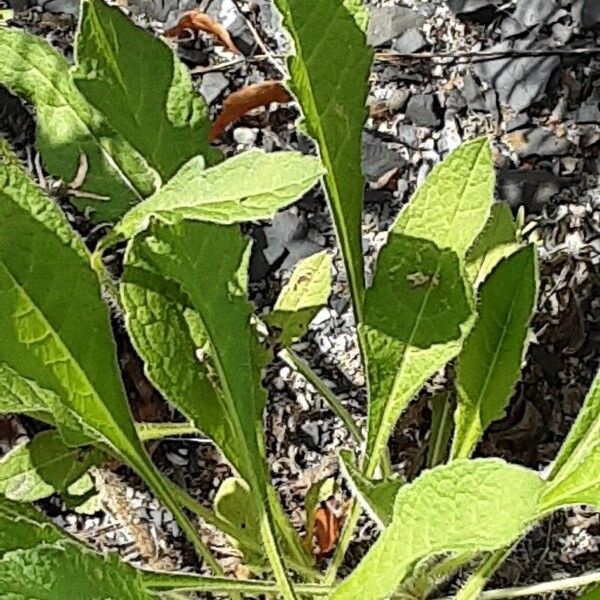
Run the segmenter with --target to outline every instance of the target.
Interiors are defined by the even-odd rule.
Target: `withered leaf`
[[[267,81],[250,85],[229,95],[225,100],[221,111],[214,122],[210,134],[211,141],[217,139],[230,124],[238,120],[249,111],[259,107],[266,106],[272,103],[286,103],[291,101],[291,96],[280,81]]]
[[[326,556],[334,550],[340,533],[341,525],[341,519],[328,507],[326,503],[322,503],[322,505],[316,510],[315,514],[314,533],[318,549],[317,556]]]
[[[187,31],[195,32],[202,31],[211,34],[215,40],[219,42],[232,53],[239,54],[239,51],[233,42],[227,29],[221,24],[215,21],[208,15],[199,11],[191,11],[184,14],[176,25],[164,32],[164,36],[178,38]]]

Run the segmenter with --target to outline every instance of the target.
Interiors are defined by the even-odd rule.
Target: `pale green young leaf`
[[[359,329],[365,351],[369,390],[369,408],[366,451],[368,459],[365,475],[372,477],[395,424],[403,409],[431,375],[441,368],[459,352],[464,337],[472,322],[472,303],[470,290],[462,276],[459,258],[452,250],[442,250],[430,241],[393,233],[380,254],[373,284],[366,294],[364,325]]]
[[[81,172],[85,177],[72,200],[79,208],[90,207],[90,217],[97,221],[117,221],[130,206],[152,192],[153,178],[145,163],[129,144],[112,130],[100,113],[91,107],[74,85],[68,62],[48,43],[23,31],[0,28],[0,82],[14,93],[23,97],[33,104],[36,111],[36,144],[46,170],[55,177],[71,184]]]
[[[349,485],[353,490],[364,508],[383,530],[391,523],[395,499],[399,490],[406,482],[400,477],[375,480],[364,477],[354,462],[352,453],[343,449],[340,453],[340,464],[344,475]]]
[[[489,142],[484,138],[478,138],[461,146],[435,167],[401,213],[392,228],[393,232],[429,240],[443,249],[451,249],[462,259],[484,227],[491,211],[495,182],[495,175]]]
[[[7,553],[0,560],[0,599],[5,600],[94,600],[101,599],[138,600],[151,600],[155,596],[145,589],[141,572],[123,562],[114,554],[103,556],[72,542],[64,542],[50,545],[42,544],[32,548],[15,550]]]
[[[364,182],[361,172],[361,132],[367,116],[366,99],[369,87],[368,81],[373,53],[366,43],[366,38],[357,21],[364,23],[364,13],[357,12],[357,2],[352,0],[353,13],[339,0],[321,0],[315,3],[302,0],[276,0],[276,4],[283,16],[284,24],[293,39],[295,52],[289,61],[292,89],[302,108],[308,133],[316,139],[324,166],[327,170],[325,181],[329,202],[349,281],[355,311],[361,316],[364,287],[364,272],[361,239],[362,203]]]
[[[115,227],[110,236],[114,242],[121,237],[129,238],[147,228],[152,217],[169,224],[174,224],[185,219],[226,224],[270,218],[280,209],[296,201],[315,184],[322,173],[322,169],[317,159],[294,152],[265,153],[259,150],[250,150],[204,171],[202,157],[196,157],[183,166],[173,178],[155,194],[132,209]]]
[[[544,506],[550,508],[573,504],[589,504],[600,510],[600,372],[596,377],[573,426],[559,453],[549,478],[549,489],[544,498]]]
[[[469,280],[477,287],[490,274],[497,262],[518,248],[517,237],[517,228],[512,216],[511,210],[507,204],[500,202],[493,205],[490,216],[483,230],[469,249],[465,258],[465,267]]]
[[[515,385],[519,378],[531,319],[536,305],[538,275],[535,246],[529,245],[500,262],[481,286],[477,321],[466,339],[457,361],[456,370],[457,406],[455,414],[455,432],[452,450],[452,458],[466,458],[471,454],[484,431],[492,422],[502,417]]]
[[[104,116],[113,129],[135,148],[158,173],[163,181],[168,181],[186,161],[201,154],[208,164],[213,164],[220,154],[209,145],[210,120],[205,102],[194,90],[188,73],[165,42],[133,24],[118,7],[109,7],[101,0],[85,0],[82,4],[80,23],[76,39],[76,54],[77,62],[74,77],[75,84],[88,101]]]
[[[247,483],[242,479],[235,477],[230,477],[221,483],[214,500],[215,514],[230,525],[237,533],[233,541],[243,554],[245,565],[264,565],[265,561],[264,554],[258,553],[257,548],[262,548],[262,542],[258,525],[261,517],[261,512],[257,506],[256,500]]]
[[[494,459],[475,460],[463,460],[425,472],[413,483],[402,488],[397,495],[392,522],[379,538],[356,569],[332,594],[331,600],[364,600],[365,590],[369,590],[369,600],[382,600],[389,597],[410,574],[418,563],[441,554],[491,551],[509,544],[518,537],[539,518],[539,500],[545,485],[536,472]]]
[[[306,333],[311,322],[321,308],[326,305],[331,292],[331,271],[332,263],[331,258],[325,250],[300,261],[293,271],[289,281],[283,288],[280,293],[273,310],[266,318],[268,324],[281,330],[280,341],[284,346],[288,346]]]
[[[70,495],[69,487],[85,474],[89,467],[100,461],[104,453],[94,448],[73,448],[66,446],[58,432],[50,430],[39,433],[33,439],[15,447],[0,460],[0,493],[10,499],[22,502],[30,502],[45,498],[57,492],[64,495]]]

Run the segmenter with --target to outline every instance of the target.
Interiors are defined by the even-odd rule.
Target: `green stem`
[[[480,598],[483,589],[497,569],[512,552],[514,545],[508,548],[504,548],[489,555],[478,567],[459,591],[456,596],[456,600],[475,600]]]
[[[481,600],[500,600],[508,598],[516,598],[528,596],[541,595],[559,591],[577,588],[582,588],[600,582],[600,571],[595,571],[584,575],[557,580],[545,582],[538,584],[484,591],[477,597]],[[437,598],[437,600],[453,600],[453,597]]]
[[[275,593],[279,592],[279,584],[274,581],[250,580],[239,580],[220,577],[206,577],[193,575],[147,572],[142,572],[143,584],[151,590],[187,590],[200,592],[217,593],[239,592],[248,594]],[[300,594],[305,594],[311,596],[328,596],[332,591],[331,587],[318,584],[296,584],[296,591]]]
[[[139,439],[143,442],[158,440],[168,437],[184,435],[201,435],[198,429],[190,423],[166,423],[159,422],[155,423],[136,423],[136,428]]]
[[[317,391],[326,401],[332,410],[342,421],[346,426],[355,441],[359,444],[363,442],[364,438],[353,417],[343,405],[339,399],[312,369],[307,362],[302,359],[292,349],[285,349],[280,352],[281,358],[300,373]]]

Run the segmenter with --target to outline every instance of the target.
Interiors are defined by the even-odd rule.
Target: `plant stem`
[[[600,582],[600,571],[595,571],[584,575],[573,577],[526,586],[498,589],[481,592],[478,598],[482,600],[499,600],[503,599],[546,594],[553,592],[570,589],[583,587]],[[437,600],[452,600],[454,597],[449,596],[436,599]]]
[[[211,592],[218,593],[237,592],[249,594],[266,593],[276,593],[280,590],[278,583],[274,581],[248,580],[239,580],[220,577],[211,577],[170,573],[158,573],[146,571],[142,573],[144,585],[151,590],[186,590],[202,592]],[[300,594],[305,594],[311,596],[328,596],[332,591],[332,587],[319,584],[296,584],[296,591]]]
[[[166,423],[158,422],[156,423],[136,423],[136,429],[139,437],[142,442],[157,440],[167,437],[185,435],[199,435],[200,433],[196,427],[189,423]]]
[[[459,591],[456,596],[456,600],[475,600],[480,598],[483,589],[491,577],[497,569],[512,552],[514,545],[501,549],[489,555],[478,567]]]
[[[339,417],[346,426],[355,441],[359,444],[364,440],[364,438],[353,417],[343,405],[339,399],[313,370],[308,363],[301,358],[291,349],[285,349],[280,352],[281,358],[300,373],[317,391],[326,401],[329,405],[334,413]]]

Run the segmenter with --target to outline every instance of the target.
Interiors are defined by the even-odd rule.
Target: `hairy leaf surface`
[[[463,277],[461,262],[467,249],[483,228],[489,215],[494,187],[494,174],[489,145],[486,140],[479,139],[463,145],[435,168],[394,224],[387,243],[380,253],[372,286],[367,290],[365,302],[365,325],[359,328],[365,350],[370,402],[368,421],[366,476],[373,475],[391,432],[401,412],[427,379],[459,353],[465,336],[472,324],[472,303],[470,290]]]
[[[340,0],[322,0],[318,2],[307,2],[303,0],[276,0],[276,4],[283,16],[284,24],[293,39],[295,51],[289,62],[292,89],[302,107],[308,131],[317,141],[323,163],[327,171],[325,180],[330,206],[341,247],[356,311],[360,316],[364,285],[364,273],[361,240],[362,203],[364,182],[361,172],[361,131],[367,116],[366,102],[369,75],[373,53],[367,46],[365,35],[349,10]],[[352,2],[355,17],[360,23],[365,20],[364,11],[356,12],[356,3]]]
[[[362,600],[365,596],[365,590],[369,590],[369,600],[384,600],[411,574],[417,562],[446,552],[457,553],[491,551],[509,544],[526,530],[540,516],[538,502],[545,484],[535,472],[494,459],[460,460],[426,472],[413,483],[402,488],[397,496],[392,521],[356,569],[333,593],[332,600]]]
[[[76,85],[90,104],[102,113],[113,129],[129,142],[159,174],[163,181],[168,181],[185,162],[198,155],[203,156],[208,164],[214,163],[220,154],[209,145],[208,136],[210,124],[206,103],[193,89],[187,70],[176,58],[166,43],[133,24],[118,7],[109,7],[101,0],[87,0],[82,3],[80,25],[76,40],[77,62],[74,79]]]
[[[115,221],[123,215],[130,206],[152,192],[152,176],[143,160],[124,139],[114,132],[100,113],[91,107],[74,85],[68,62],[45,41],[21,31],[0,28],[0,82],[16,94],[22,96],[34,105],[37,115],[36,125],[37,145],[47,172],[69,184],[76,179],[79,170],[83,167],[85,178],[78,191],[89,194],[71,198],[79,208],[91,207],[90,218],[99,221]]]
[[[485,429],[494,421],[502,417],[520,374],[530,322],[536,305],[537,287],[537,267],[535,247],[531,245],[516,252],[499,263],[481,287],[477,321],[466,339],[456,365],[457,409],[455,415],[455,432],[452,451],[453,458],[466,458],[471,454]]]
[[[102,452],[93,448],[69,448],[55,430],[40,432],[31,440],[17,446],[0,460],[0,493],[10,499],[25,502],[30,502],[45,498],[55,493],[68,494],[68,488],[85,474],[89,467],[97,463],[103,457]]]
[[[128,238],[147,228],[152,217],[171,225],[185,219],[225,224],[270,218],[280,209],[296,201],[316,183],[322,171],[319,161],[312,157],[293,152],[265,153],[259,150],[250,150],[207,170],[203,170],[203,158],[198,157],[191,160],[157,193],[132,209],[114,229],[110,237],[115,240],[122,236]]]
[[[544,498],[544,506],[551,508],[572,504],[590,504],[600,511],[600,374],[597,374],[595,379],[575,422],[560,451],[550,476],[550,488]]]
[[[272,312],[266,318],[268,324],[281,330],[280,342],[287,347],[306,333],[311,322],[321,308],[326,305],[331,292],[331,271],[332,263],[331,258],[325,250],[300,261],[294,270],[288,283],[283,287]]]
[[[73,543],[64,543],[51,545],[42,545],[26,550],[17,550],[7,553],[0,561],[0,599],[11,600],[85,600],[111,599],[128,600],[149,600],[154,597],[144,587],[141,573],[112,554],[105,557],[87,550]]]

